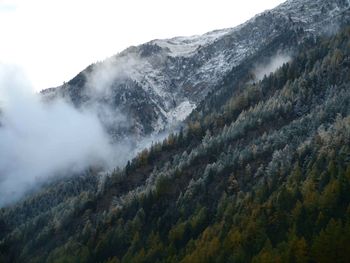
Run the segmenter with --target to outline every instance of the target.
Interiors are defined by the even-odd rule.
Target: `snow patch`
[[[221,30],[217,30],[203,35],[198,35],[186,37],[178,37],[166,40],[157,40],[151,41],[161,47],[169,50],[170,54],[169,55],[174,57],[189,56],[191,55],[199,48],[214,42],[215,40],[220,38],[228,33],[232,31],[232,29],[225,29]]]
[[[195,109],[196,105],[187,100],[181,103],[175,108],[167,113],[168,124],[169,123],[176,123],[176,122],[185,120],[188,115]]]

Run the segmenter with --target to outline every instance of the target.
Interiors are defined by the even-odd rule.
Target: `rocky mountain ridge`
[[[274,44],[274,40],[284,34],[294,34],[295,43],[285,43],[273,47],[275,53],[292,53],[297,42],[311,35],[330,34],[341,24],[348,22],[349,0],[340,0],[331,2],[322,0],[312,1],[306,1],[294,0],[285,2],[276,8],[262,13],[237,27],[215,31],[199,36],[183,37],[161,40],[154,40],[136,47],[131,47],[116,55],[104,61],[89,66],[75,77],[60,87],[42,92],[49,96],[62,96],[69,99],[77,107],[93,108],[98,114],[107,129],[115,138],[126,137],[133,137],[137,140],[151,134],[155,134],[173,127],[187,117],[205,97],[208,93],[214,91],[229,71],[238,66],[245,60],[260,51]]]

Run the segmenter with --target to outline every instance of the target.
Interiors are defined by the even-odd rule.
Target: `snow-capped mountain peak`
[[[44,92],[46,94],[52,93],[60,94],[69,99],[78,107],[94,106],[99,112],[101,102],[113,112],[125,115],[130,122],[122,128],[106,126],[115,136],[126,135],[132,133],[138,137],[158,132],[173,126],[178,122],[186,118],[191,112],[205,97],[208,93],[214,91],[218,85],[233,68],[240,66],[242,62],[249,58],[265,53],[269,55],[280,52],[292,52],[295,42],[308,36],[326,33],[330,32],[341,23],[347,23],[350,4],[348,0],[327,1],[323,0],[289,0],[274,9],[265,11],[237,27],[213,31],[203,35],[184,37],[177,37],[170,39],[154,40],[136,47],[131,47],[116,55],[100,63],[91,65],[66,84],[56,89]],[[104,115],[102,110],[99,115]]]

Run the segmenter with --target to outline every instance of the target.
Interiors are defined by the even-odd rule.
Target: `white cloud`
[[[290,62],[291,58],[291,56],[287,54],[279,53],[272,57],[271,57],[267,63],[257,65],[254,70],[254,75],[257,80],[261,80],[265,77],[263,76],[268,76],[272,73],[273,73],[279,68],[283,66],[283,64]]]
[[[111,144],[108,136],[103,129],[99,119],[91,112],[77,110],[62,100],[56,100],[49,103],[43,102],[38,94],[33,93],[27,80],[19,72],[17,68],[0,65],[0,162],[0,207],[9,202],[17,200],[27,191],[32,189],[48,178],[56,176],[69,175],[79,172],[91,166],[111,168],[117,165],[124,164],[130,155],[130,145],[124,144]]]

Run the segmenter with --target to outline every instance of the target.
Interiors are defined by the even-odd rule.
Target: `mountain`
[[[200,49],[208,50],[209,61],[216,65],[205,73],[206,60],[201,61],[195,49],[186,48],[173,43],[186,43],[185,38],[152,41],[164,51],[151,47],[147,53],[167,52],[166,59],[172,54],[185,65],[190,58],[202,65],[189,70],[178,83],[191,81],[193,89],[184,89],[185,85],[174,86],[178,92],[172,107],[176,108],[181,99],[186,97],[196,107],[182,123],[182,129],[141,152],[123,168],[101,177],[97,171],[90,170],[84,175],[49,184],[42,190],[14,205],[0,210],[0,262],[349,262],[350,230],[350,106],[350,37],[348,1],[288,1],[275,9],[262,14],[235,29],[216,31],[200,37],[187,38],[194,45],[201,39]],[[62,87],[45,92],[47,96],[63,95],[79,107],[95,105],[118,105],[121,114],[127,114],[129,104],[109,104],[110,96],[115,99],[119,91],[126,96],[130,90],[149,96],[158,87],[171,95],[167,85],[152,85],[150,92],[143,92],[143,86],[136,79],[137,74],[126,71],[108,84],[108,96],[93,97],[84,91],[90,89],[86,81],[95,68],[111,63],[106,61],[92,66]],[[244,58],[238,57],[235,43],[246,43]],[[219,52],[231,65],[213,62]],[[140,50],[141,46],[131,48],[111,59],[116,60],[132,50]],[[260,35],[269,35],[264,42]],[[205,91],[205,85],[195,83],[210,83]],[[186,69],[179,65],[179,72]],[[138,129],[145,135],[147,130]]]
[[[175,126],[180,121],[184,120],[191,112],[206,96],[210,92],[216,91],[217,87],[232,68],[240,66],[242,62],[253,56],[258,58],[250,63],[258,64],[263,62],[264,56],[270,57],[279,53],[292,54],[299,42],[311,35],[331,34],[343,23],[349,22],[346,13],[350,2],[343,0],[329,2],[319,0],[317,1],[288,1],[273,10],[262,13],[243,24],[235,28],[214,31],[200,36],[186,37],[179,37],[163,40],[154,40],[136,47],[131,47],[116,55],[104,61],[91,65],[61,87],[44,91],[49,96],[63,96],[72,102],[76,107],[94,108],[110,133],[116,138],[134,136],[138,139]]]

